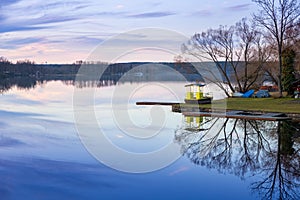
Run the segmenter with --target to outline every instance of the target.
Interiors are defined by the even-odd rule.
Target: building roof
[[[189,84],[185,85],[185,87],[189,87],[194,86],[202,87],[206,85],[205,84],[195,83],[191,83],[193,84]]]

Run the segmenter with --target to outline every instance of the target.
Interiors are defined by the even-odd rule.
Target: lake
[[[159,101],[172,102],[183,101],[186,81],[138,81],[144,74],[133,72],[133,78],[116,81],[82,81],[77,83],[72,80],[60,80],[34,81],[30,83],[19,81],[2,87],[0,98],[1,107],[0,136],[0,199],[211,199],[241,199],[245,200],[260,199],[299,199],[300,169],[300,145],[299,123],[292,121],[275,122],[186,116],[180,113],[173,113],[169,106],[136,106],[135,101]]]

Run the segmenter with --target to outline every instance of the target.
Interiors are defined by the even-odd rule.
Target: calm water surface
[[[119,125],[115,115],[112,111],[112,106],[120,106],[121,110],[125,105],[130,119],[139,127],[146,127],[152,122],[151,113],[157,110],[151,106],[136,106],[135,102],[139,100],[150,100],[175,101],[184,97],[184,82],[175,83],[169,82],[163,84],[153,83],[125,83],[97,88],[87,84],[90,87],[81,87],[81,90],[95,90],[95,115],[104,134],[114,145],[129,152],[142,153],[156,151],[171,143],[178,145],[182,156],[177,160],[164,168],[147,173],[127,173],[118,171],[109,167],[95,159],[86,149],[80,140],[74,121],[73,104],[73,97],[74,85],[67,82],[57,81],[50,81],[26,88],[14,86],[0,95],[0,120],[0,193],[1,199],[240,199],[276,199],[281,196],[285,199],[298,199],[300,175],[299,130],[296,122],[287,122],[283,123],[210,118],[205,118],[185,116],[180,113],[172,113],[170,107],[161,107],[159,111],[164,113],[165,117],[164,125],[156,136],[146,139],[141,139],[130,136],[130,127]],[[134,88],[130,94],[122,98],[122,91],[130,87]],[[179,88],[175,96],[168,91],[169,87]],[[111,97],[118,93],[112,105]],[[121,158],[117,158],[126,165],[126,161]]]

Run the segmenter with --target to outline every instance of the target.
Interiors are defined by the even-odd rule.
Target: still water
[[[299,199],[300,167],[300,143],[299,124],[295,122],[273,122],[184,116],[180,113],[172,113],[170,107],[148,106],[136,106],[135,102],[140,100],[175,101],[182,101],[184,94],[184,82],[150,82],[146,83],[140,82],[107,83],[98,85],[88,82],[77,85],[70,81],[56,81],[36,82],[28,87],[13,85],[3,90],[0,96],[1,111],[0,134],[0,199],[233,199]],[[128,159],[112,152],[113,150],[102,147],[101,141],[95,141],[91,145],[83,142],[84,137],[94,137],[80,132],[74,118],[74,90],[82,94],[93,92],[93,110],[99,131],[111,145],[130,155]],[[159,160],[129,160],[139,154],[146,158],[154,151],[162,154]],[[176,152],[162,153],[165,147],[173,145]],[[140,166],[145,166],[147,172],[139,174]],[[82,105],[82,110],[76,112],[85,111],[88,105]],[[85,116],[87,122],[90,116]]]

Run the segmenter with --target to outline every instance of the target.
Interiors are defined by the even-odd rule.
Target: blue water
[[[1,160],[1,199],[8,199],[86,199],[128,199],[164,199],[167,197],[174,199],[221,199],[225,198],[236,199],[251,199],[249,192],[245,186],[240,184],[240,180],[233,176],[226,177],[223,175],[216,176],[214,172],[201,168],[191,167],[187,162],[185,167],[181,164],[186,162],[181,160],[166,169],[157,172],[137,175],[118,172],[97,163],[84,164],[79,162],[74,162],[58,161],[34,158],[29,160],[20,158],[16,161],[11,160]]]
[[[250,122],[246,124],[249,139],[244,135],[243,122],[237,122],[236,132],[231,139],[224,140],[223,128],[215,142],[212,138],[217,134],[216,129],[211,128],[214,123],[225,124],[224,120],[214,119],[201,119],[201,127],[213,130],[205,136],[208,131],[196,132],[186,131],[185,127],[197,125],[195,119],[192,125],[181,113],[172,113],[168,106],[161,109],[165,114],[165,123],[157,134],[146,139],[135,138],[130,135],[130,129],[124,131],[130,124],[120,124],[111,112],[111,94],[115,92],[117,87],[125,88],[133,86],[139,88],[142,83],[133,83],[96,89],[95,98],[95,115],[105,136],[117,147],[131,153],[143,153],[159,151],[165,146],[172,143],[179,145],[181,156],[175,161],[160,169],[153,169],[146,173],[130,173],[118,170],[98,160],[90,153],[88,148],[83,144],[74,121],[73,98],[74,86],[60,81],[50,81],[25,90],[21,88],[14,87],[0,96],[0,118],[0,195],[1,199],[233,199],[261,199],[272,196],[265,190],[254,189],[254,183],[263,180],[272,174],[273,166],[276,166],[277,144],[276,128],[279,124],[268,122],[260,122],[256,124],[263,137],[258,137]],[[155,93],[148,95],[143,90],[135,90],[125,102],[120,100],[119,104],[125,104],[130,117],[136,124],[142,127],[152,123],[151,108],[145,106],[139,107],[134,104],[135,100],[160,98],[165,101],[178,100],[170,95],[165,87],[151,83],[147,91],[151,91],[155,88]],[[297,160],[285,155],[281,158],[284,178],[288,178],[292,183],[291,195],[288,199],[297,199],[299,176],[283,170],[288,166],[298,166]],[[235,121],[229,120],[225,129],[228,134],[233,129]],[[293,144],[295,156],[299,156],[297,150],[299,144],[296,140]],[[181,88],[184,83],[168,83],[170,87],[176,87]],[[256,139],[262,139],[259,153],[257,153]],[[116,158],[120,160],[119,166],[128,165],[125,158]],[[137,161],[133,165],[151,164]],[[178,89],[177,94],[184,94],[184,90]],[[273,197],[278,195],[277,187]],[[155,129],[155,124],[148,129]],[[211,145],[210,150],[204,150]]]

